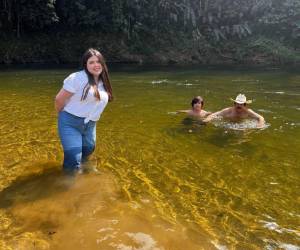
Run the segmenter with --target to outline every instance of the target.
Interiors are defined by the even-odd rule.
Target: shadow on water
[[[181,123],[186,126],[194,126],[199,127],[203,125],[205,125],[205,123],[204,123],[199,119],[194,119],[190,117],[187,117],[183,119]]]
[[[218,121],[211,124],[206,124],[199,120],[188,117],[185,117],[177,126],[171,127],[166,129],[166,133],[170,136],[174,138],[183,136],[190,141],[194,141],[194,143],[207,143],[211,145],[215,146],[221,149],[226,148],[234,150],[236,153],[244,155],[252,155],[257,150],[257,146],[253,142],[253,138],[258,131],[259,131],[256,127],[256,122],[250,121],[239,123],[230,122],[226,121]],[[266,125],[265,129],[266,128],[270,125]]]
[[[258,146],[254,143],[253,142],[253,131],[232,131],[222,130],[218,129],[215,133],[209,135],[206,139],[207,142],[221,149],[226,148],[227,148],[228,152],[230,152],[240,156],[247,157],[251,156],[255,154],[258,148]]]
[[[0,208],[8,208],[16,204],[36,201],[42,199],[48,198],[58,193],[67,191],[74,183],[75,179],[75,175],[65,173],[59,169],[48,169],[42,173],[20,178],[18,179],[9,186],[0,192]]]
[[[159,216],[153,202],[149,199],[142,202],[127,201],[124,197],[115,177],[110,173],[103,170],[99,174],[92,173],[67,176],[60,171],[47,171],[39,175],[34,175],[17,181],[0,193],[0,211],[4,210],[0,216],[0,221],[10,221],[11,225],[3,231],[0,226],[0,232],[4,235],[11,235],[9,239],[0,237],[0,247],[2,242],[14,249],[94,249],[166,249],[185,249],[198,249],[199,244],[207,249],[212,246],[205,234],[200,234],[198,229],[196,239],[189,239],[193,231],[180,224],[173,224]]]
[[[253,146],[252,141],[255,133],[259,132],[260,129],[257,128],[257,122],[253,120],[245,120],[241,122],[233,122],[222,120],[218,120],[213,123],[214,127],[209,135],[206,139],[209,143],[222,148],[225,147],[234,147],[239,146],[240,149],[245,149],[248,154],[255,151],[256,147]],[[270,125],[268,124],[261,129],[265,129]]]
[[[213,144],[223,146],[229,142],[238,140],[236,144],[242,143],[248,141],[247,138],[256,130],[256,123],[251,122],[251,123],[247,122],[237,123],[223,121],[221,122],[215,122],[212,124],[208,124],[203,122],[199,119],[195,119],[191,117],[185,117],[176,127],[172,127],[167,129],[167,133],[174,136],[177,134],[184,134],[189,133],[200,132],[205,136],[201,139],[207,138],[211,138],[208,141]],[[211,132],[214,135],[210,135]],[[213,129],[210,128],[213,126]]]
[[[14,246],[13,249],[34,249],[32,248],[23,248],[23,244],[26,245],[33,243],[38,239],[49,240],[49,236],[63,231],[62,228],[75,219],[83,216],[83,218],[92,219],[97,211],[105,208],[113,200],[118,198],[120,194],[112,175],[103,171],[101,173],[71,174],[67,174],[60,170],[54,169],[19,179],[3,190],[0,194],[0,221],[10,221],[11,227],[6,227],[5,232],[0,226],[0,232],[4,235],[13,235],[12,241],[7,241],[8,245]],[[1,236],[0,238],[0,247],[1,245]]]
[[[179,125],[175,126],[177,127],[172,127],[168,128],[165,130],[168,135],[172,137],[177,137],[178,135],[182,135],[194,133],[201,133],[203,129],[205,129],[206,124],[202,122],[202,121],[198,119],[194,119],[190,117],[183,118]]]
[[[213,130],[205,139],[207,142],[221,148],[231,146],[240,145],[248,145],[249,147],[251,140],[251,135],[254,131],[235,131],[229,130],[222,128],[214,128]]]

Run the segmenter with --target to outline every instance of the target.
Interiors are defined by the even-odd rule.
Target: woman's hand
[[[57,112],[60,112],[64,107],[67,101],[74,93],[68,91],[62,88],[56,96],[55,99],[55,108]]]

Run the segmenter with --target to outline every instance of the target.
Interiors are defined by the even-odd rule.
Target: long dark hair
[[[97,57],[102,67],[102,71],[99,77],[99,81],[101,79],[104,85],[104,87],[109,97],[109,101],[113,101],[112,89],[109,77],[108,70],[105,60],[101,53],[97,50],[92,48],[89,48],[84,54],[82,58],[82,67],[87,75],[88,77],[88,81],[85,86],[83,90],[81,100],[85,100],[91,87],[94,89],[94,94],[97,99],[100,100],[100,95],[97,86],[97,84],[92,74],[88,71],[87,66],[87,62],[90,57],[95,56]]]

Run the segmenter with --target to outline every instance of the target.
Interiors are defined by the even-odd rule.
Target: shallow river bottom
[[[24,179],[2,192],[1,197],[1,215],[2,227],[8,227],[15,223],[14,230],[6,235],[6,241],[1,240],[0,245],[3,249],[7,248],[18,249],[120,249],[150,249],[211,249],[216,242],[211,242],[195,228],[194,230],[178,223],[174,223],[161,218],[154,207],[153,201],[145,197],[140,202],[130,201],[123,197],[123,193],[111,174],[102,171],[98,173],[83,174],[72,176],[65,175],[60,172],[50,172]],[[10,238],[10,234],[19,236]]]
[[[223,70],[192,68],[137,69],[129,67],[125,70],[116,71],[111,74],[116,99],[108,105],[97,125],[97,143],[93,161],[101,174],[87,173],[71,177],[63,174],[61,168],[63,155],[57,132],[57,115],[53,108],[53,99],[62,85],[63,80],[72,70],[8,70],[0,73],[0,243],[0,249],[67,249],[168,250],[216,249],[221,250],[235,249],[300,250],[300,124],[299,115],[300,77],[298,72],[289,72],[282,70]],[[246,129],[243,124],[212,123],[205,126],[180,114],[176,114],[176,110],[189,109],[192,96],[201,95],[205,101],[205,110],[214,111],[232,105],[230,98],[234,98],[239,92],[254,100],[250,107],[265,117],[268,125],[263,129],[254,129],[250,123]]]

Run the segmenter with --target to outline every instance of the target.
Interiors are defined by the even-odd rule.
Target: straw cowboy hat
[[[229,99],[232,101],[239,104],[245,104],[245,103],[247,104],[252,103],[252,100],[247,100],[246,96],[243,94],[238,94],[235,100],[231,98]]]

